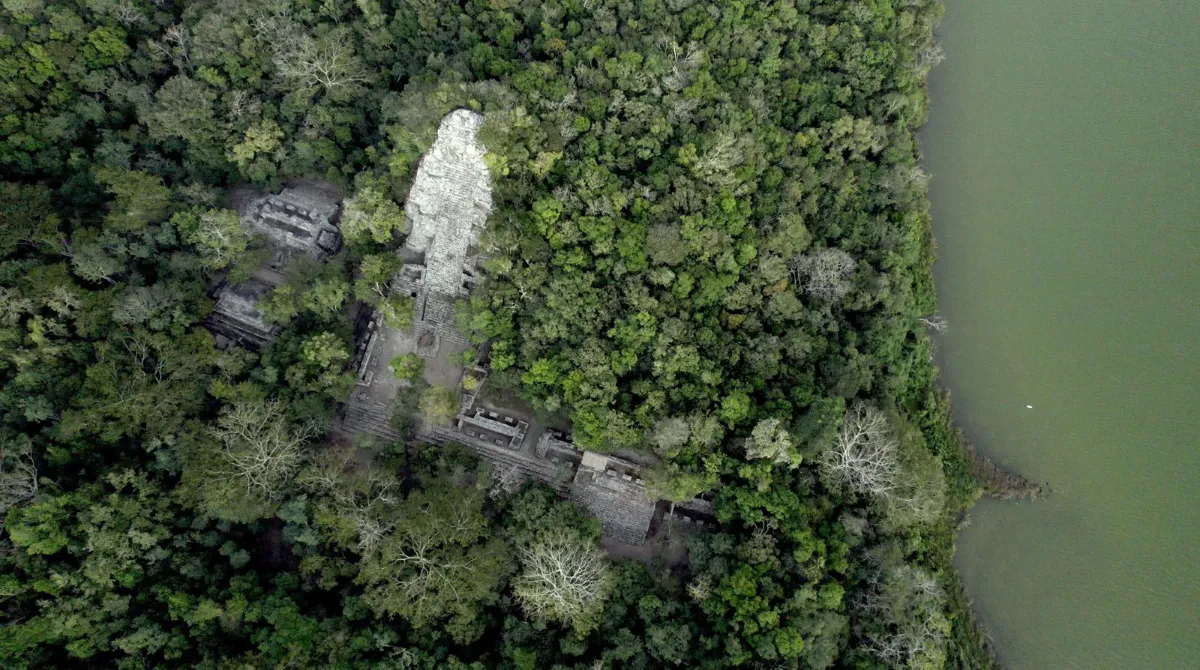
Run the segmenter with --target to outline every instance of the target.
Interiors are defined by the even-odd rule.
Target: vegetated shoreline
[[[381,10],[368,2],[344,33],[313,14],[251,16],[235,3],[130,19],[129,30],[67,21],[22,33],[31,98],[45,97],[47,116],[75,98],[41,90],[81,73],[131,64],[78,82],[81,92],[116,82],[102,141],[87,161],[91,141],[0,157],[21,169],[22,183],[4,184],[31,231],[10,241],[6,277],[22,291],[21,373],[2,395],[29,453],[44,449],[52,492],[11,515],[18,551],[0,553],[13,619],[0,656],[55,666],[69,657],[201,663],[217,659],[257,664],[350,664],[398,650],[447,665],[448,650],[501,667],[507,657],[527,668],[566,656],[645,659],[639,664],[722,667],[787,660],[812,667],[877,665],[996,667],[952,564],[956,523],[985,488],[942,391],[918,317],[934,313],[933,244],[924,176],[915,165],[913,131],[929,111],[920,87],[938,52],[928,37],[941,5],[935,1],[876,12],[852,2],[826,7],[696,8],[680,17],[648,2],[622,22],[569,7],[579,20],[521,5],[519,22],[478,5],[404,8],[389,34]],[[595,525],[539,488],[495,506],[458,476],[473,469],[448,448],[417,462],[395,444],[377,450],[382,472],[352,466],[334,451],[308,455],[301,446],[354,385],[346,302],[357,299],[398,316],[412,305],[379,289],[395,272],[394,241],[406,222],[399,209],[436,120],[459,106],[493,115],[488,147],[507,211],[492,227],[507,254],[488,268],[490,297],[471,321],[493,348],[493,381],[534,387],[546,407],[572,407],[575,432],[594,444],[628,446],[648,438],[678,461],[669,483],[680,498],[718,486],[721,533],[703,537],[688,586],[660,584],[627,564],[603,619],[590,608],[608,597],[606,578],[566,627],[551,627],[539,606],[526,622],[510,594],[516,549],[548,546],[562,528],[589,528],[573,542],[594,550]],[[244,181],[264,187],[322,172],[353,190],[341,223],[348,254],[298,273],[263,302],[265,315],[287,327],[262,354],[218,352],[197,325],[211,310],[200,288],[213,270],[251,271],[260,264],[235,212],[213,208],[224,184]],[[909,505],[847,477],[824,474],[797,446],[820,448],[847,409],[896,420],[878,453],[904,452]],[[395,569],[395,557],[436,542],[448,577],[425,581]],[[350,64],[318,93],[297,68],[315,50]],[[266,477],[236,468],[263,445],[283,444]],[[97,55],[42,44],[85,32]],[[109,608],[108,594],[140,599],[130,618]],[[302,573],[275,548],[290,533]],[[86,479],[101,462],[112,468],[102,482]],[[463,596],[442,592],[445,582],[472,586]],[[72,113],[30,123],[53,129]],[[135,537],[111,520],[148,527]],[[71,588],[41,589],[64,574]],[[398,579],[418,584],[406,597]],[[424,486],[404,488],[415,471]]]
[[[954,523],[944,531],[953,545],[957,532],[967,520],[970,508],[978,497],[984,495],[1001,500],[1038,499],[1050,494],[1049,484],[1035,482],[1018,473],[1003,468],[978,451],[962,430],[954,424],[952,419],[947,413],[931,425],[923,426],[923,430],[951,438],[957,445],[957,459],[953,455],[946,464],[947,474],[965,469],[965,474],[977,485],[975,496],[957,509],[948,510],[954,517]],[[942,575],[951,619],[954,623],[950,640],[950,663],[959,668],[1001,668],[995,648],[977,615],[973,602],[952,562],[953,552],[953,547],[944,559],[947,568]],[[938,385],[933,391],[934,405],[940,409],[949,410],[950,394]]]

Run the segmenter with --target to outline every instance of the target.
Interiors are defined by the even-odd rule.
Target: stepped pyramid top
[[[425,254],[425,285],[429,290],[452,296],[466,295],[463,272],[468,262],[470,248],[476,246],[491,209],[491,192],[488,170],[483,160],[487,150],[477,141],[477,134],[484,121],[482,115],[469,110],[459,109],[448,114],[440,124],[436,140],[421,160],[405,206],[412,225],[405,247],[408,251]]]

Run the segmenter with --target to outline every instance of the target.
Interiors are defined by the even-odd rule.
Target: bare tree
[[[662,35],[658,40],[658,46],[670,52],[671,68],[669,72],[662,77],[662,84],[668,91],[680,91],[690,84],[694,73],[704,61],[704,52],[694,43],[689,43],[686,48]]]
[[[874,496],[882,502],[893,522],[902,525],[934,520],[944,507],[945,485],[939,462],[925,448],[913,449],[904,454],[884,412],[864,403],[856,403],[849,410],[831,449],[825,453],[821,465],[822,472],[829,480],[846,485],[857,493]]]
[[[820,299],[835,300],[842,298],[849,292],[852,276],[857,266],[856,262],[848,253],[837,248],[827,248],[813,253],[798,255],[792,259],[790,269],[793,280],[809,294]]]
[[[499,464],[498,462],[492,472],[492,481],[488,491],[489,499],[498,500],[504,495],[517,491],[525,479],[524,475],[516,466]]]
[[[212,431],[222,444],[220,467],[211,476],[227,477],[238,482],[248,490],[268,500],[277,500],[284,492],[285,486],[290,482],[305,460],[305,443],[317,433],[311,426],[297,431],[287,426],[282,408],[277,401],[253,403],[242,402],[226,407]]]
[[[855,609],[860,616],[868,617],[873,621],[863,631],[864,646],[891,667],[941,667],[945,658],[947,637],[950,625],[943,613],[945,594],[935,577],[923,569],[906,563],[887,568],[880,568],[867,579],[867,587],[858,599]]]
[[[126,26],[132,26],[145,20],[145,16],[132,0],[119,0],[111,5],[109,12],[113,19]]]
[[[916,63],[916,67],[921,76],[927,75],[929,71],[941,63],[945,60],[945,54],[942,45],[935,42],[928,45],[919,52]]]
[[[733,169],[744,162],[746,140],[731,131],[724,130],[718,132],[692,166],[693,173],[700,179],[721,186],[731,186],[739,180],[733,173]]]
[[[274,60],[278,72],[285,79],[306,88],[321,86],[328,92],[363,83],[371,78],[343,35],[336,35],[315,39],[305,35],[281,46],[277,49]]]
[[[159,55],[171,61],[181,70],[190,71],[191,67],[189,50],[190,44],[190,38],[185,27],[181,24],[177,24],[166,29],[160,40],[148,40],[147,45],[151,52]]]
[[[268,0],[263,2],[253,22],[256,37],[273,50],[273,60],[279,75],[290,83],[307,88],[321,86],[328,92],[346,88],[369,81],[370,75],[350,44],[349,32],[340,29],[315,39],[294,17],[287,0]]]
[[[225,99],[228,110],[229,116],[234,119],[238,119],[248,115],[255,115],[259,113],[261,109],[261,101],[256,97],[252,96],[250,92],[246,90],[239,89],[226,94]]]
[[[863,403],[855,403],[848,411],[833,446],[825,455],[821,465],[827,476],[859,493],[881,496],[891,493],[896,486],[900,468],[898,453],[898,443],[892,433],[885,415],[879,410]]]
[[[482,513],[481,495],[478,491],[458,489],[443,483],[440,489],[414,492],[399,508],[394,529],[382,537],[375,549],[366,556],[360,569],[359,580],[366,585],[365,600],[376,611],[402,616],[418,626],[440,617],[471,611],[478,602],[489,595],[499,580],[501,569],[502,543],[496,539],[486,540],[487,522]]]
[[[20,435],[15,437],[0,439],[0,522],[8,509],[34,497],[38,491],[37,469],[32,450],[32,443],[26,435]]]
[[[600,550],[568,530],[559,529],[542,538],[530,547],[522,549],[521,556],[523,571],[516,581],[514,591],[526,611],[535,616],[573,624],[581,623],[601,606],[607,597],[612,581],[608,560]]]
[[[939,333],[944,333],[948,329],[949,325],[945,318],[936,314],[934,314],[927,317],[920,317],[919,322],[932,330]]]
[[[691,583],[688,584],[686,590],[689,597],[696,602],[701,603],[707,600],[711,595],[712,586],[710,576],[704,575],[694,579]]]

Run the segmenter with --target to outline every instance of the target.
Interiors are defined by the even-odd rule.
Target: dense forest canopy
[[[488,668],[977,667],[991,665],[950,566],[954,520],[978,493],[930,363],[933,243],[914,133],[928,114],[924,78],[940,57],[931,32],[942,11],[938,0],[564,0],[194,0],[0,0],[0,547],[0,659],[5,667],[115,666]],[[599,524],[543,486],[506,490],[468,451],[408,443],[347,445],[324,439],[354,382],[351,313],[365,302],[397,328],[412,322],[412,304],[387,290],[407,224],[402,203],[442,116],[459,107],[480,111],[495,201],[484,242],[486,278],[460,311],[460,325],[491,364],[490,382],[524,396],[545,416],[570,420],[577,443],[595,451],[644,450],[661,460],[650,481],[657,496],[676,502],[711,493],[719,526],[692,536],[687,563],[670,567],[608,557],[598,546]],[[293,179],[325,180],[342,189],[345,250],[324,263],[296,261],[258,306],[281,334],[261,351],[218,347],[203,325],[216,281],[246,281],[271,252],[241,221],[225,195],[234,186],[274,190]],[[414,392],[400,400],[411,413],[438,403]],[[397,375],[420,379],[413,361],[396,361]]]

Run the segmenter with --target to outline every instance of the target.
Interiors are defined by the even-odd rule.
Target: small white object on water
[[[1033,406],[1031,405],[1026,405],[1027,409],[1033,409]]]

